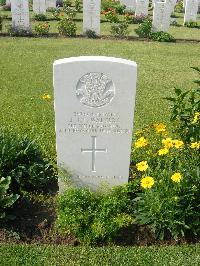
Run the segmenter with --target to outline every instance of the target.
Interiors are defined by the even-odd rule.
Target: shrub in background
[[[106,193],[94,192],[87,188],[70,188],[61,195],[59,196],[58,203],[58,216],[56,225],[57,225],[58,230],[64,233],[70,233],[74,235],[82,242],[92,244],[109,241],[117,235],[120,229],[127,227],[133,223],[133,213],[131,197],[131,191],[135,191],[130,185],[116,187]]]
[[[183,25],[189,28],[198,28],[199,30],[200,26],[198,23],[199,22],[194,21],[191,21],[187,22]]]
[[[9,176],[5,178],[3,177],[0,178],[0,222],[1,220],[5,220],[11,218],[13,217],[8,215],[7,215],[6,211],[14,204],[19,197],[19,195],[13,194],[9,192],[9,188],[11,181],[11,176],[10,178]]]
[[[175,40],[173,36],[166,32],[161,31],[159,32],[152,32],[152,21],[150,19],[146,19],[143,23],[141,23],[137,29],[135,31],[138,35],[139,37],[153,39],[151,40],[162,42],[174,42]]]
[[[111,26],[111,34],[115,36],[116,37],[122,38],[128,35],[129,31],[128,30],[128,25],[129,27],[128,23],[124,22],[120,22],[116,23],[112,23]]]
[[[79,0],[75,0],[74,5],[77,12],[80,12],[81,10],[81,1]]]
[[[70,37],[76,36],[77,26],[76,28],[76,23],[74,21],[67,18],[62,18],[58,23],[58,28],[59,34]]]
[[[0,13],[0,31],[4,30],[3,29],[3,22],[4,18]]]
[[[44,14],[34,14],[33,19],[37,21],[46,21],[47,19],[46,15]]]
[[[115,23],[119,22],[119,19],[117,14],[115,10],[111,8],[110,8],[106,11],[102,11],[101,14],[105,15],[106,20],[110,22],[111,23]]]
[[[32,34],[32,33],[31,29],[27,29],[27,30],[17,27],[13,27],[12,25],[6,25],[6,27],[7,31],[10,36],[22,36],[20,37],[27,36],[31,36]]]
[[[47,23],[41,23],[37,25],[35,25],[35,33],[38,35],[42,35],[40,36],[44,35],[48,35],[50,27],[49,23],[45,22]]]
[[[106,11],[105,12],[109,10],[110,9],[116,10],[115,11],[116,13],[120,15],[124,14],[125,9],[125,5],[123,5],[119,2],[121,1],[115,0],[116,1],[108,0],[102,0],[101,3],[101,7],[102,11]]]
[[[41,150],[34,140],[29,140],[26,136],[22,137],[16,136],[0,129],[0,134],[0,176],[6,177],[10,175],[11,179],[10,190],[15,194],[21,194],[24,190],[31,191],[48,191],[48,185],[55,181],[55,175],[53,167],[48,159],[44,158],[43,154]]]

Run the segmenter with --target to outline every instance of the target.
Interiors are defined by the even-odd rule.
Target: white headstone
[[[135,14],[136,18],[138,16],[148,16],[148,10],[149,4],[149,0],[136,0],[136,7]]]
[[[100,16],[101,0],[83,0],[83,30],[84,34],[87,30],[91,30],[96,32],[96,34],[100,34]]]
[[[126,6],[126,11],[131,11],[131,12],[135,11],[136,7],[136,0],[121,0],[120,3]]]
[[[29,1],[27,0],[12,0],[11,3],[12,24],[12,27],[17,29],[26,30],[30,30],[29,12]]]
[[[102,182],[107,183],[111,186],[127,183],[129,175],[129,170],[134,110],[135,95],[136,91],[137,67],[135,62],[127,60],[115,58],[90,56],[88,57],[81,57],[61,59],[54,62],[55,117],[56,125],[57,163],[60,167],[71,172],[74,183],[80,186],[88,186],[95,190]],[[62,183],[59,190],[63,190]]]
[[[165,2],[155,2],[154,5],[153,14],[152,31],[155,32],[161,31],[168,32],[169,30],[170,22],[171,10],[171,6]]]
[[[51,8],[56,8],[56,0],[46,0],[46,9]]]
[[[172,14],[174,11],[174,9],[176,5],[176,0],[166,0],[166,5],[167,3],[170,7],[171,11]]]
[[[46,12],[46,0],[33,0],[33,12],[37,14],[45,14]]]
[[[191,21],[195,21],[194,22],[197,20],[198,4],[198,0],[186,0],[185,11],[184,19],[184,23]]]

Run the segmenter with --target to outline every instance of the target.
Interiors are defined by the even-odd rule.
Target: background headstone
[[[11,3],[12,24],[12,27],[19,30],[30,30],[29,10],[29,1],[27,0],[12,0]]]
[[[169,30],[170,22],[171,10],[171,6],[165,2],[155,2],[154,5],[153,14],[152,31],[155,32],[161,31],[168,32]]]
[[[135,62],[122,59],[105,57],[90,57],[81,57],[58,60],[54,62],[54,82],[55,98],[56,132],[57,160],[60,167],[71,172],[74,183],[80,186],[88,186],[95,190],[100,184],[105,182],[112,186],[128,183],[132,134],[137,73],[137,66]],[[60,191],[64,189],[60,182]]]
[[[186,0],[185,11],[184,19],[184,23],[191,21],[195,21],[194,22],[197,20],[198,4],[198,0]]]
[[[96,32],[96,34],[100,34],[100,14],[101,4],[101,0],[83,0],[83,30],[84,34],[87,30],[91,30]]]
[[[56,8],[56,0],[46,0],[46,9],[51,8]]]
[[[33,12],[37,14],[45,14],[46,12],[46,0],[33,0]]]
[[[136,18],[138,16],[143,16],[141,15],[148,16],[148,10],[149,4],[149,0],[136,0],[136,7],[135,14]]]
[[[136,7],[136,0],[121,0],[121,2],[120,0],[121,4],[122,4],[126,6],[126,11],[134,12]]]

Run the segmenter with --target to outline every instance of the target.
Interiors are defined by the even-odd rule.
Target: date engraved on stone
[[[91,72],[92,73],[88,73],[81,77],[77,84],[76,89],[76,95],[79,101],[84,105],[89,107],[96,108],[102,107],[109,104],[113,99],[115,94],[115,88],[112,80],[109,78],[104,74],[103,73]]]

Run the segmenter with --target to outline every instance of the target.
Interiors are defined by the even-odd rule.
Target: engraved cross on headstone
[[[99,152],[105,152],[103,153],[107,152],[107,149],[97,149],[96,145],[96,141],[97,137],[95,136],[91,136],[92,138],[92,148],[90,149],[85,149],[81,148],[81,152],[84,153],[92,153],[92,172],[96,172],[96,153]]]

